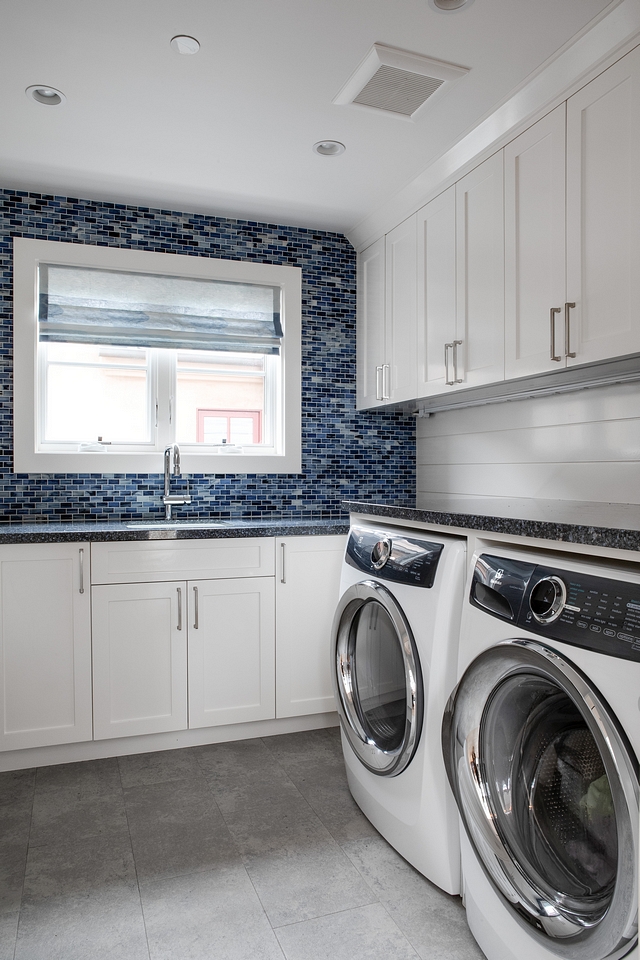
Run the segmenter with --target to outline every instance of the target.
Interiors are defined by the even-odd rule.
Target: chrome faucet
[[[172,514],[172,506],[191,504],[191,496],[187,494],[170,495],[170,475],[181,476],[180,461],[180,451],[177,443],[168,445],[164,452],[164,491],[163,502],[165,506],[165,520],[171,520]]]

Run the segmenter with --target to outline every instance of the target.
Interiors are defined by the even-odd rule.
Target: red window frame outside
[[[219,418],[226,417],[227,423],[227,443],[231,443],[230,436],[230,422],[231,418],[240,416],[244,418],[251,418],[253,422],[253,443],[260,443],[262,440],[262,411],[256,410],[238,410],[202,408],[197,408],[197,442],[200,443],[204,442],[204,418],[207,416],[214,416]]]

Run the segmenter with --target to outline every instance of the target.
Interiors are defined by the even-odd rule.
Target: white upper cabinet
[[[357,260],[357,408],[368,408],[380,405],[382,401],[382,367],[385,355],[385,238],[382,237],[360,254]]]
[[[386,280],[385,339],[386,347],[382,381],[383,399],[398,402],[414,398],[416,394],[416,291],[416,216],[414,215],[394,229],[386,238]]]
[[[416,218],[415,214],[385,237],[379,239],[358,256],[357,371],[358,408],[369,408],[414,398],[416,390]]]
[[[507,379],[532,375],[564,366],[564,314],[566,298],[565,279],[565,107],[564,103],[506,146],[504,151],[505,171],[505,372]]]
[[[6,750],[85,741],[92,739],[90,588],[89,543],[9,545],[0,548],[0,601],[2,613],[0,620],[0,749]]]
[[[417,396],[423,397],[443,392],[446,388],[445,351],[449,352],[456,337],[456,240],[455,187],[454,185],[420,210],[417,215],[417,359]]]
[[[640,351],[640,49],[635,49],[569,99],[567,106],[567,301],[576,304],[570,311],[569,364],[591,362]]]
[[[504,380],[504,246],[503,157],[501,151],[482,163],[456,184],[457,308],[456,336],[451,352],[451,365],[448,378],[462,389]]]

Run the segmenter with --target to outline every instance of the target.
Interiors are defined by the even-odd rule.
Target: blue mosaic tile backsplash
[[[302,268],[302,473],[294,475],[191,475],[192,505],[180,508],[180,518],[216,517],[277,519],[281,517],[317,518],[342,516],[341,500],[389,497],[412,502],[415,495],[415,420],[395,414],[355,412],[355,313],[356,299],[355,252],[345,236],[315,230],[0,189],[2,215],[0,227],[1,320],[0,369],[1,402],[0,437],[0,522],[31,521],[118,520],[162,515],[162,477],[158,474],[97,475],[93,474],[17,475],[12,472],[12,241],[15,236],[298,266]]]

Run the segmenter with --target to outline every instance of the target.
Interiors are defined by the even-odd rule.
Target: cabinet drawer
[[[224,579],[238,577],[273,576],[275,571],[274,538],[241,538],[231,539],[136,542],[123,541],[92,544],[91,565],[92,583],[98,584],[199,579]]]

